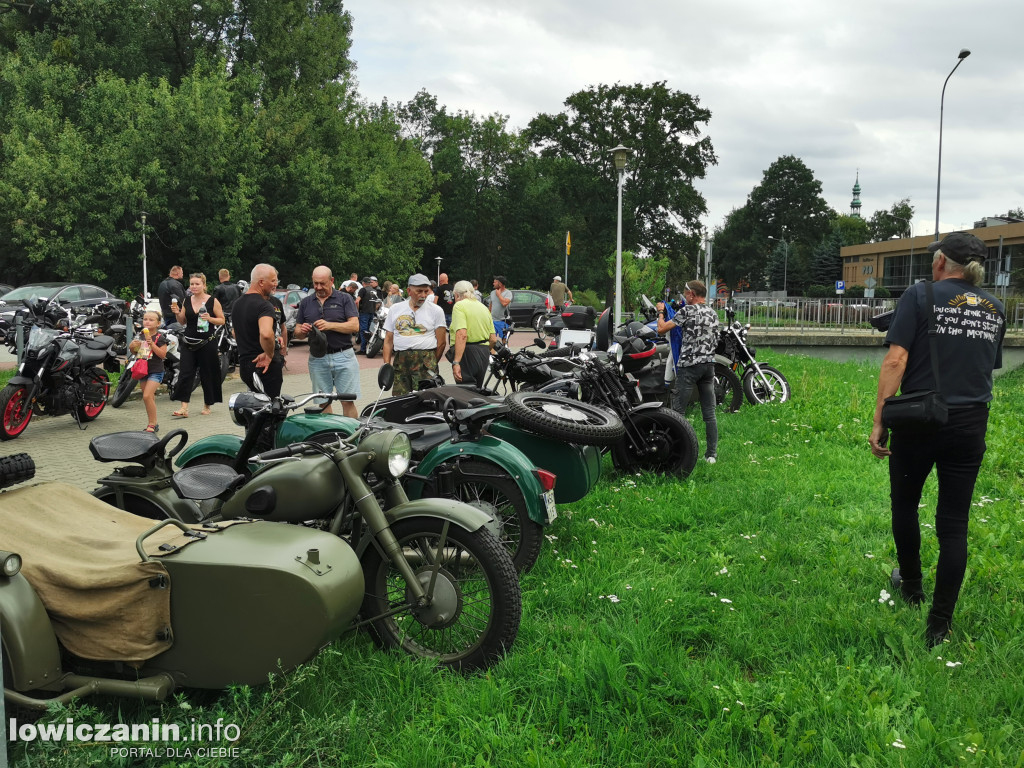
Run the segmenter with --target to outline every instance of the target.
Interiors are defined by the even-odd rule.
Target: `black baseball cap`
[[[946,257],[964,266],[972,261],[983,262],[987,255],[987,248],[982,240],[975,236],[965,232],[952,232],[941,241],[931,243],[926,249],[931,252],[941,251]]]

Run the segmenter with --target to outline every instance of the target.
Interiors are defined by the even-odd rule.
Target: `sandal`
[[[174,411],[171,415],[176,418],[188,418],[189,414],[187,409],[185,410]]]
[[[204,407],[200,413],[201,416],[206,416],[211,415],[211,409],[207,407]]]
[[[149,424],[144,430],[145,432],[152,433],[156,433],[159,428],[159,424]]]

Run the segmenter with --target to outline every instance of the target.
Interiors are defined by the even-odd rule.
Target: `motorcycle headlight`
[[[240,392],[232,395],[229,400],[228,406],[232,421],[238,426],[246,428],[254,411],[261,409],[270,403],[270,397],[262,393],[248,392]]]
[[[374,473],[380,476],[388,476],[397,479],[404,475],[409,468],[412,454],[410,441],[408,435],[398,430],[390,429],[371,434],[360,442],[359,449],[375,453],[370,466]]]
[[[12,552],[0,551],[0,574],[8,578],[10,578],[18,574],[21,568],[22,562],[20,555]]]

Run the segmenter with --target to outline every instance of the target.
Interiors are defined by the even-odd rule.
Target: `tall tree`
[[[903,238],[909,237],[912,229],[911,224],[915,210],[909,198],[904,198],[891,205],[889,209],[875,211],[868,223],[871,242],[880,242],[894,237]]]
[[[573,241],[579,243],[580,259],[595,276],[602,272],[607,253],[615,248],[617,175],[609,149],[622,143],[632,150],[628,160],[623,207],[623,249],[678,258],[682,256],[693,257],[699,248],[699,218],[707,211],[704,199],[694,186],[694,181],[705,176],[707,168],[717,162],[710,139],[702,133],[712,114],[700,106],[698,98],[669,88],[663,80],[649,85],[601,85],[574,93],[565,100],[566,111],[554,115],[542,114],[530,121],[526,135],[544,158],[559,158],[562,162],[555,166],[568,209],[583,219],[584,228]]]

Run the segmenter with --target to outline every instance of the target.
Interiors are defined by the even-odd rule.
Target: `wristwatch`
[[[453,366],[460,366],[461,368],[461,362],[459,361],[454,361],[453,364]]]

